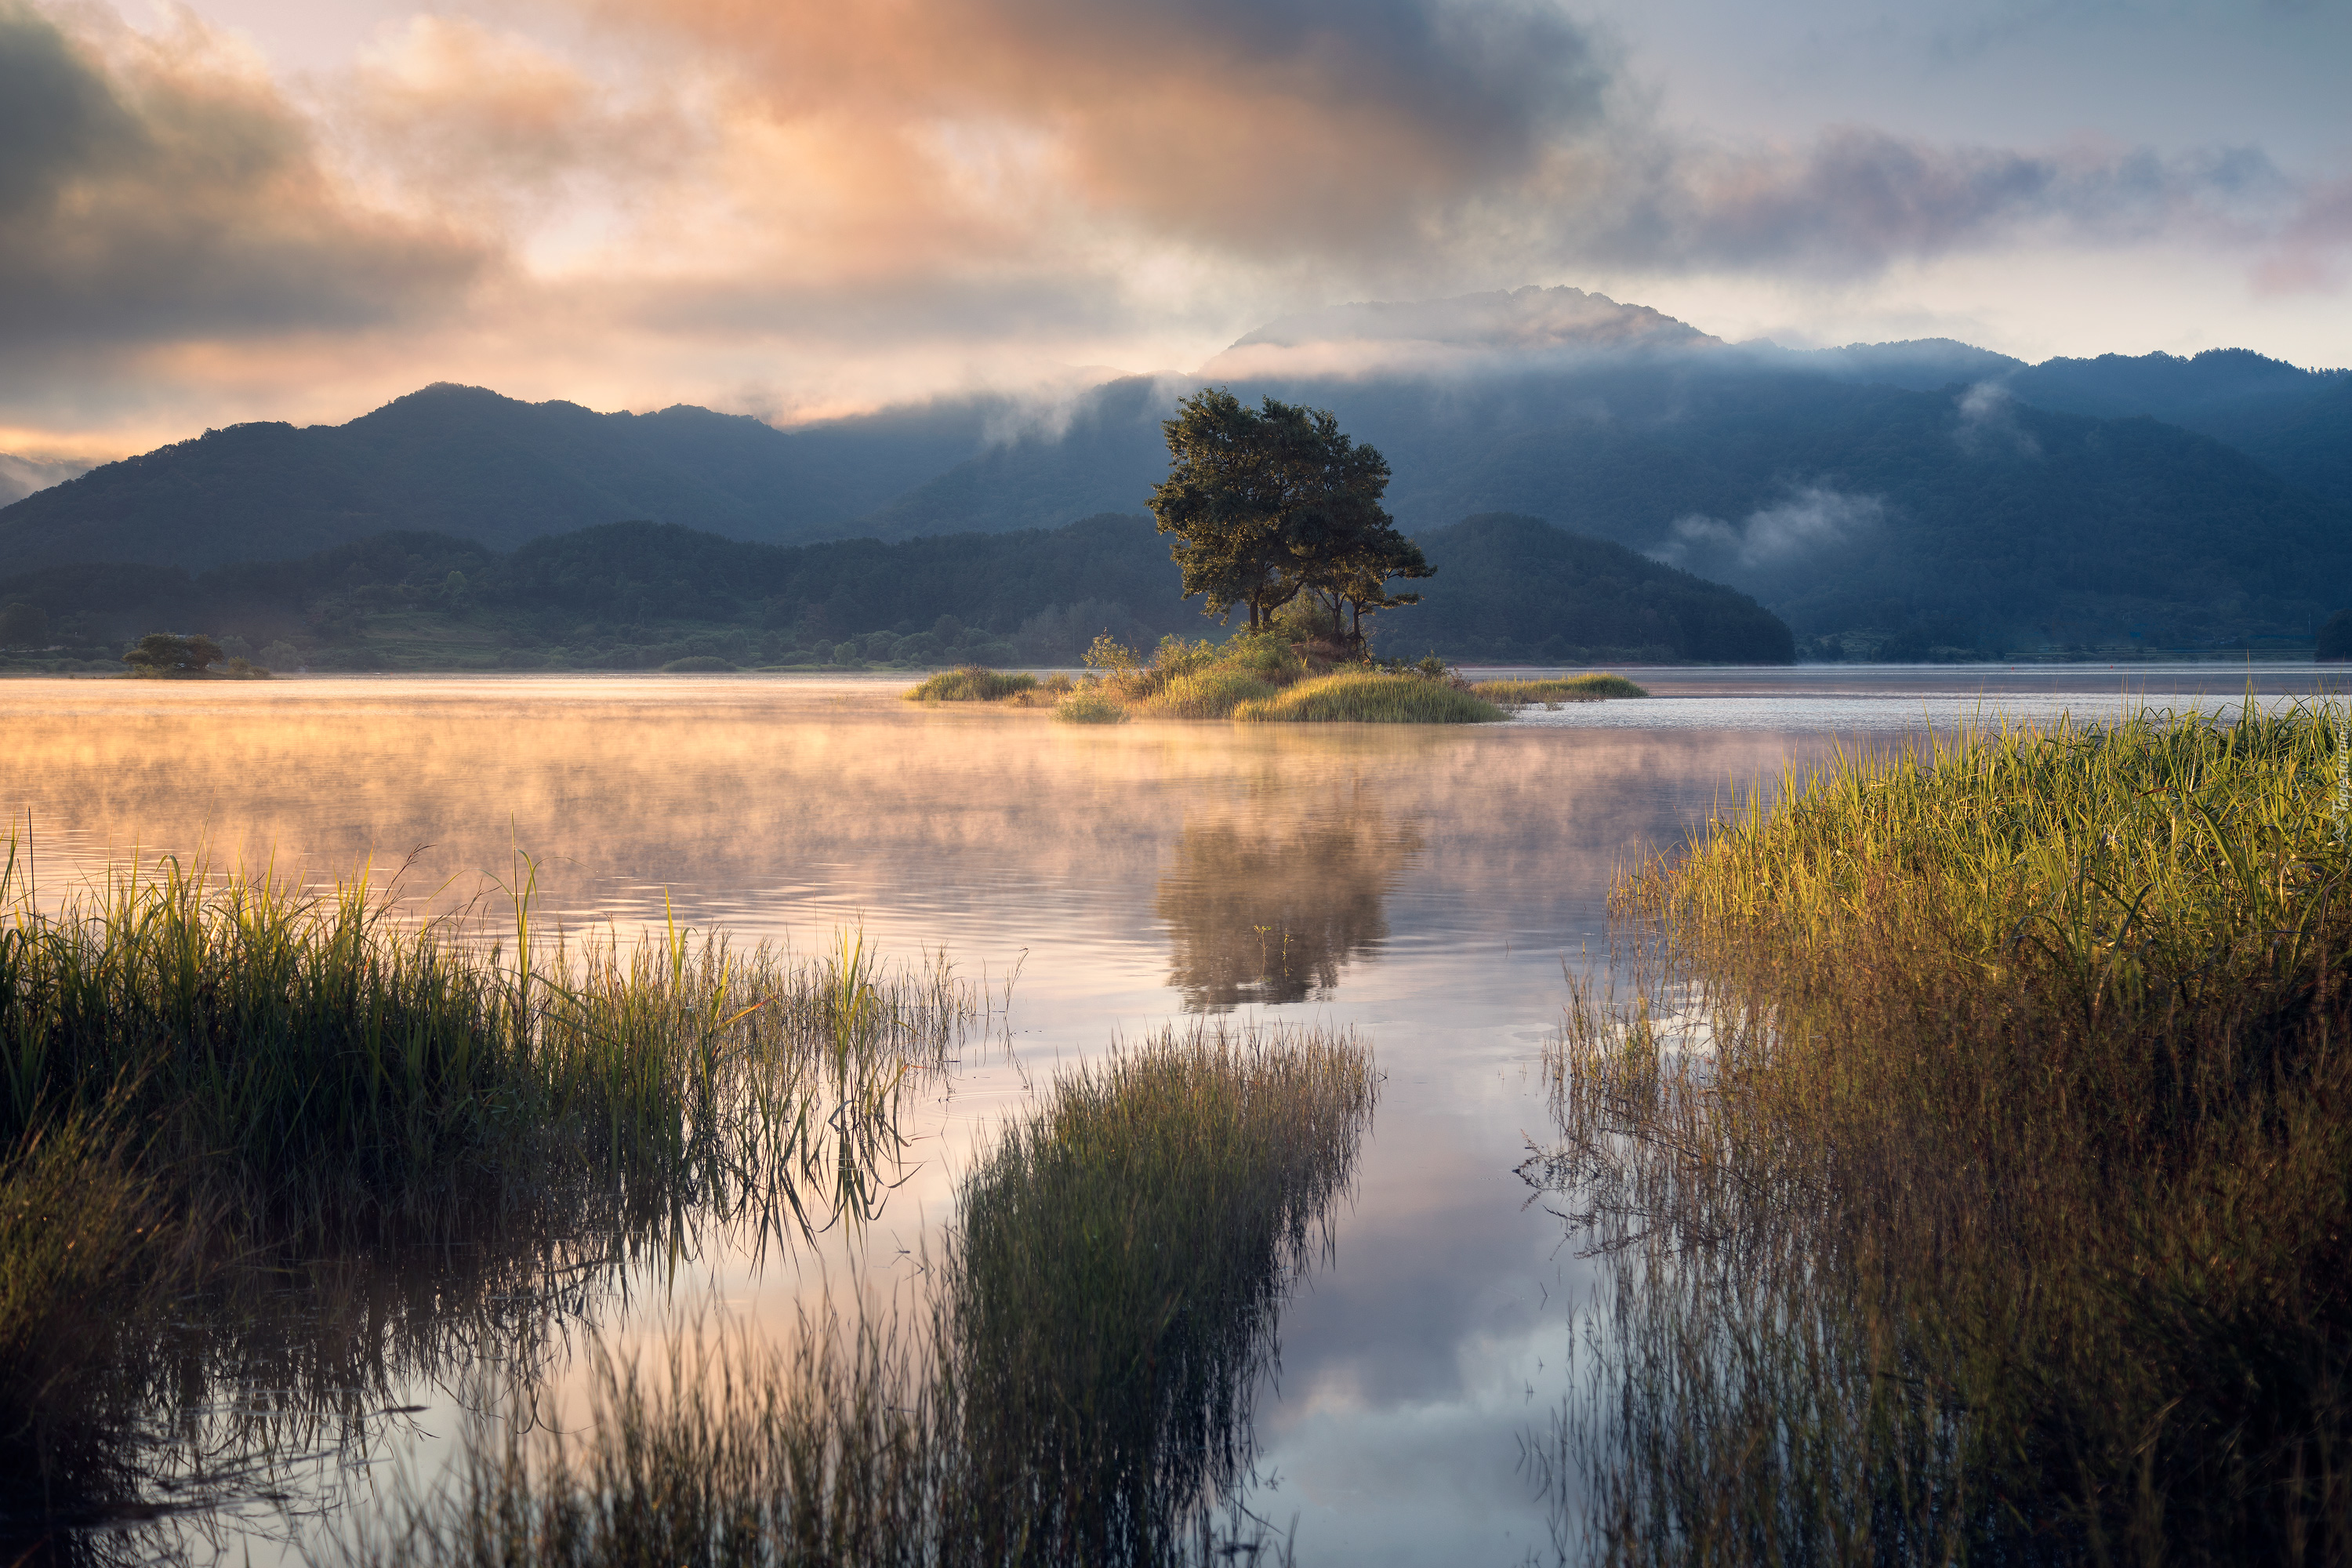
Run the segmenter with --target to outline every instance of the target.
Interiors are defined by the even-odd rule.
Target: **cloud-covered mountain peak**
[[[1645,306],[1623,306],[1607,296],[1577,289],[1528,288],[1488,294],[1333,306],[1281,317],[1239,340],[1217,360],[1255,360],[1267,351],[1350,351],[1386,362],[1418,355],[1494,355],[1497,353],[1613,353],[1666,348],[1719,348],[1723,341]]]

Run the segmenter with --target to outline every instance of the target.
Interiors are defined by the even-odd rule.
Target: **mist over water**
[[[1549,1512],[1519,1468],[1519,1440],[1566,1392],[1572,1310],[1591,1283],[1572,1238],[1515,1173],[1545,1115],[1536,1058],[1565,998],[1562,971],[1606,962],[1606,895],[1616,869],[1836,744],[1895,745],[1926,729],[2309,693],[2325,683],[2313,670],[2171,669],[1638,671],[1654,698],[1527,712],[1511,725],[1437,729],[1151,723],[1078,731],[1029,713],[917,708],[896,700],[900,682],[621,679],[308,680],[235,685],[25,681],[0,686],[0,804],[29,836],[43,903],[54,903],[130,856],[174,855],[325,883],[370,863],[423,913],[478,909],[495,926],[518,848],[539,861],[541,927],[640,929],[676,922],[818,951],[853,924],[891,957],[943,948],[965,977],[1012,985],[1010,1006],[922,1098],[898,1186],[870,1226],[758,1250],[723,1234],[622,1264],[562,1295],[492,1268],[437,1286],[452,1306],[501,1292],[533,1326],[508,1343],[418,1332],[364,1389],[370,1411],[421,1407],[311,1437],[306,1458],[226,1510],[176,1515],[142,1540],[204,1561],[292,1560],[376,1515],[403,1477],[427,1487],[489,1402],[477,1381],[526,1347],[549,1419],[579,1412],[591,1333],[624,1353],[696,1317],[765,1339],[790,1333],[805,1304],[911,1292],[978,1150],[1067,1065],[1187,1015],[1354,1026],[1387,1077],[1351,1193],[1331,1214],[1333,1246],[1279,1314],[1279,1365],[1256,1397],[1257,1478],[1246,1499],[1313,1563],[1513,1563],[1550,1552]],[[402,1296],[399,1268],[295,1308],[313,1321]]]

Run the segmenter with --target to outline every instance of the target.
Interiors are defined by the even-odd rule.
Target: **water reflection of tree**
[[[1186,823],[1177,845],[1174,868],[1160,883],[1154,911],[1169,924],[1172,945],[1171,984],[1183,994],[1187,1011],[1217,1012],[1249,1003],[1291,1003],[1329,995],[1345,963],[1387,939],[1384,900],[1423,845],[1415,826],[1392,822],[1377,805],[1358,795],[1340,813],[1268,826],[1219,820]]]

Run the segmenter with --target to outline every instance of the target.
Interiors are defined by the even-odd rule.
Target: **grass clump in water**
[[[238,1283],[337,1274],[345,1261],[434,1243],[466,1252],[499,1226],[587,1241],[537,1249],[619,1256],[654,1237],[684,1246],[696,1226],[720,1223],[793,1235],[869,1212],[898,1149],[895,1108],[909,1070],[940,1063],[979,1005],[943,964],[885,973],[856,939],[814,962],[673,931],[647,943],[551,941],[530,930],[524,889],[511,950],[472,939],[451,924],[404,925],[362,880],[321,898],[268,879],[213,879],[167,861],[51,910],[37,906],[15,854],[0,868],[0,1473],[42,1478],[32,1500],[0,1490],[0,1517],[83,1513],[122,1503],[124,1422],[152,1427],[174,1390],[201,1404],[210,1373],[156,1347],[202,1342],[207,1304],[226,1300],[222,1359],[247,1334]],[[369,1353],[331,1368],[279,1362],[278,1381],[310,1383],[331,1406],[341,1377],[369,1381]],[[167,1335],[152,1321],[168,1298],[174,1323]],[[99,1489],[54,1481],[60,1465]]]
[[[1474,683],[1470,689],[1474,694],[1503,707],[1649,697],[1647,689],[1629,679],[1612,673],[1600,672],[1571,677],[1534,679],[1496,679]]]
[[[980,666],[969,666],[935,674],[904,694],[908,701],[995,701],[1034,690],[1039,684],[1035,677],[1027,673],[1004,672]]]
[[[2312,707],[2223,721],[2142,714],[2116,724],[1968,738],[1891,760],[1844,759],[1630,879],[1619,899],[1641,947],[1643,997],[1621,1009],[1580,994],[1553,1058],[1563,1146],[1531,1164],[1621,1262],[1600,1383],[1541,1452],[1555,1481],[1580,1469],[1586,1542],[1611,1562],[2341,1562],[2352,1555],[2352,940],[2343,720]]]
[[[1242,1036],[1173,1033],[1061,1080],[1045,1111],[1013,1129],[963,1187],[960,1236],[946,1266],[944,1408],[953,1411],[976,1531],[992,1543],[983,1560],[1155,1562],[1179,1542],[1180,1527],[1201,1499],[1227,1494],[1247,1468],[1250,1393],[1273,1351],[1276,1317],[1291,1284],[1313,1257],[1330,1203],[1346,1185],[1375,1091],[1368,1053],[1349,1038],[1321,1034]]]
[[[1329,722],[1460,723],[1495,721],[1507,717],[1494,703],[1450,684],[1414,674],[1348,671],[1301,681],[1274,696],[1239,705],[1232,712],[1236,721],[1255,722]]]
[[[396,1209],[460,1190],[467,1177],[528,1169],[535,1176],[718,1181],[751,1150],[777,1151],[762,1118],[797,1118],[802,1100],[837,1097],[871,1105],[913,1064],[938,1058],[975,1004],[943,968],[883,976],[858,942],[814,963],[678,931],[631,948],[614,940],[551,941],[530,929],[525,889],[511,947],[467,942],[454,925],[404,925],[363,879],[320,897],[268,879],[215,879],[164,860],[152,875],[118,874],[102,891],[49,913],[35,909],[12,856],[0,893],[0,1130],[17,1140],[55,1120],[107,1104],[139,1128],[157,1165],[252,1204],[313,1217]]]
[[[1053,711],[1053,718],[1062,722],[1084,724],[1114,724],[1127,721],[1127,708],[1095,683],[1080,683],[1058,700]]]
[[[558,1436],[476,1447],[456,1489],[423,1505],[372,1560],[425,1564],[890,1564],[1204,1563],[1286,1553],[1228,1505],[1250,1462],[1249,1394],[1272,1358],[1277,1310],[1327,1237],[1328,1208],[1347,1186],[1377,1089],[1367,1051],[1344,1035],[1172,1031],[1060,1081],[1042,1111],[1011,1128],[962,1186],[960,1219],[914,1322],[869,1312],[852,1325],[819,1313],[780,1352],[675,1338],[666,1380],[603,1363],[593,1435],[575,1447]]]

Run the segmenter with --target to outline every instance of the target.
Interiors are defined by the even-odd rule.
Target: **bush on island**
[[[1034,675],[1000,671],[974,665],[936,674],[903,694],[908,700],[932,701],[992,701],[1032,690],[1039,684]]]
[[[1507,717],[1495,704],[1452,685],[1416,675],[1350,671],[1302,681],[1269,698],[1240,704],[1232,715],[1240,721],[1440,723],[1497,721]]]
[[[1651,694],[1644,688],[1622,676],[1603,672],[1558,679],[1496,679],[1475,683],[1470,689],[1475,694],[1502,706],[1646,697]]]
[[[1064,722],[1095,724],[1114,724],[1125,721],[1128,717],[1125,708],[1096,684],[1086,684],[1076,687],[1057,703],[1054,710],[1054,718]]]

